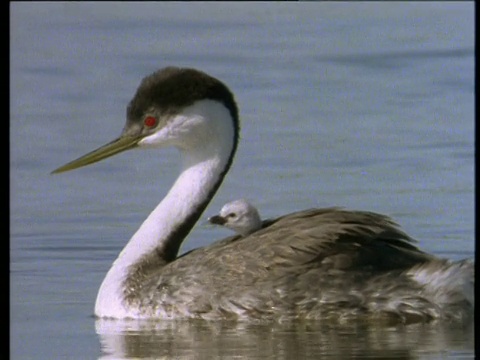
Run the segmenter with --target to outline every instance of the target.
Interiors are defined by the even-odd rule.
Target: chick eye
[[[147,116],[144,120],[144,124],[145,126],[150,128],[155,126],[157,123],[157,119],[155,117],[151,116]]]
[[[230,213],[226,216],[229,218],[233,218],[236,217],[236,213]]]

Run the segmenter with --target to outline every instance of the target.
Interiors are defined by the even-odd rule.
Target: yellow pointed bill
[[[142,136],[123,136],[89,153],[58,168],[54,170],[51,174],[55,174],[64,172],[79,168],[102,160],[129,149],[136,147]]]

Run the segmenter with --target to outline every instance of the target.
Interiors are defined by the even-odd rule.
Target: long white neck
[[[128,297],[135,297],[135,289],[147,276],[175,259],[181,244],[210,201],[223,179],[231,163],[236,145],[236,137],[234,128],[228,110],[218,103],[206,100],[199,102],[188,108],[176,117],[181,126],[177,126],[167,129],[170,133],[167,143],[177,145],[182,153],[183,165],[181,173],[168,193],[146,219],[124,248],[105,277],[98,294],[94,313],[100,317],[113,317],[117,318],[138,317],[134,310],[128,307]],[[182,134],[181,140],[171,138],[172,131],[184,131],[193,121],[196,129],[192,134]],[[159,142],[157,137],[145,138],[144,146],[153,146]]]

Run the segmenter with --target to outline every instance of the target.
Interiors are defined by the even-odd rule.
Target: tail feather
[[[446,318],[453,317],[462,317],[466,316],[466,312],[473,311],[474,305],[474,263],[470,260],[463,260],[454,262],[446,260],[434,260],[434,261],[419,265],[414,267],[407,272],[409,276],[422,286],[423,290],[423,296],[429,299],[433,304],[437,304]]]

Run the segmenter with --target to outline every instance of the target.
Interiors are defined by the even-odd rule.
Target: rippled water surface
[[[384,329],[355,324],[339,326],[317,323],[285,324],[244,324],[189,322],[134,322],[96,321],[92,315],[96,292],[111,263],[144,218],[167,192],[179,169],[176,150],[133,151],[77,171],[56,176],[49,175],[53,169],[115,138],[124,126],[125,108],[142,77],[166,65],[191,66],[205,71],[225,81],[235,93],[241,111],[242,139],[232,170],[203,217],[182,247],[182,253],[230,234],[227,230],[209,227],[204,222],[226,202],[243,196],[251,200],[266,218],[309,207],[334,205],[381,212],[394,217],[425,251],[454,259],[474,257],[474,3],[330,3],[244,4],[154,3],[132,4],[110,3],[11,3],[10,93],[11,207],[10,219],[11,317],[11,357],[17,359],[170,358],[202,359],[261,358],[281,359],[330,357],[336,358],[373,356],[406,359],[473,358],[473,326],[459,327],[438,324]]]

